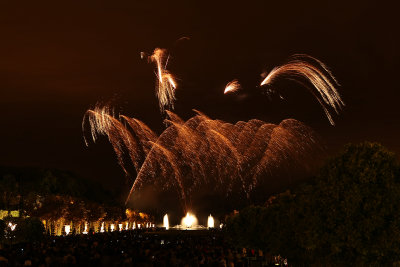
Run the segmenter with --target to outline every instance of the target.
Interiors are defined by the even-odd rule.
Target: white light
[[[141,224],[139,224],[137,226],[139,230],[141,228]]]
[[[191,214],[188,212],[184,218],[182,220],[183,225],[187,228],[190,228],[195,224],[196,220],[195,216]]]
[[[69,234],[71,229],[70,226],[71,225],[65,225],[65,232],[67,236]]]
[[[83,232],[82,233],[84,234],[88,234],[87,223],[85,223],[85,227]]]
[[[223,228],[223,224],[221,222],[220,226],[221,230]]]
[[[129,226],[127,221],[126,224],[125,230],[128,230],[128,226]]]
[[[214,219],[211,215],[211,213],[208,217],[208,221],[207,224],[208,228],[214,228]]]
[[[119,224],[118,227],[119,225],[119,231],[121,231],[123,226],[123,224]]]
[[[136,223],[134,221],[133,224],[132,229],[134,230],[136,227]]]
[[[165,214],[163,218],[163,228],[164,226],[167,231],[169,228],[169,219],[167,214]]]
[[[102,234],[105,230],[104,229],[104,223],[103,221],[101,227],[100,231]]]
[[[115,225],[113,224],[111,224],[111,232],[113,232],[115,228]]]
[[[9,221],[8,226],[11,230],[12,231],[14,231],[17,225],[18,224],[13,224],[10,222]]]

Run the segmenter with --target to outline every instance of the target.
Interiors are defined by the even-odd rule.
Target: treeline
[[[104,189],[100,184],[78,176],[72,172],[55,169],[26,167],[14,167],[0,166],[0,190],[9,192],[11,194],[24,196],[32,192],[38,193],[44,195],[65,195],[82,198],[102,203],[115,201],[115,195],[111,192]],[[4,205],[4,195],[2,201],[0,199],[0,205]]]
[[[379,144],[366,142],[364,143],[347,145],[339,155],[329,161],[320,171],[318,175],[297,187],[270,198],[264,206],[251,206],[228,218],[226,230],[228,238],[239,247],[247,247],[261,249],[269,253],[287,258],[290,265],[299,266],[307,265],[324,266],[385,266],[400,262],[400,165],[395,155]]]
[[[106,190],[99,184],[77,176],[71,172],[52,169],[26,168],[12,167],[0,167],[0,205],[1,217],[8,222],[16,221],[20,224],[22,219],[27,217],[38,218],[45,223],[46,231],[53,234],[61,234],[62,229],[64,224],[69,224],[73,222],[73,227],[78,227],[80,232],[84,224],[89,223],[103,221],[111,221],[115,222],[127,220],[124,206],[116,201],[117,197],[111,192]],[[12,218],[14,217],[20,217],[20,219]]]

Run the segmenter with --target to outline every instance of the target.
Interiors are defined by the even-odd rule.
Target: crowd
[[[236,249],[226,243],[221,233],[217,231],[198,232],[194,231],[165,231],[143,232],[139,230],[83,235],[72,235],[65,237],[47,237],[39,242],[10,245],[4,245],[0,252],[0,266],[121,266],[267,266],[267,262],[274,265],[275,261],[268,261],[266,256],[259,251],[240,249]]]

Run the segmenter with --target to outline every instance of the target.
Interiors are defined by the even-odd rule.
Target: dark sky
[[[345,143],[366,140],[377,141],[400,154],[399,91],[398,79],[399,63],[399,38],[397,10],[381,1],[312,1],[242,1],[238,4],[223,1],[207,4],[203,1],[183,1],[179,3],[144,1],[71,1],[7,1],[0,1],[0,165],[53,167],[75,171],[80,175],[101,181],[108,185],[125,184],[111,147],[104,138],[99,144],[86,148],[82,138],[81,123],[84,112],[98,101],[112,101],[113,105],[124,114],[140,119],[159,132],[163,126],[154,92],[154,75],[152,67],[140,59],[139,53],[144,50],[150,52],[156,47],[170,48],[172,58],[169,69],[180,79],[175,111],[187,120],[192,114],[191,109],[196,108],[215,118],[232,122],[257,118],[273,122],[290,117],[303,121],[321,135],[330,151],[335,151]],[[261,81],[260,74],[283,62],[293,53],[305,53],[320,59],[328,65],[341,84],[340,92],[346,105],[340,116],[335,117],[337,126],[331,126],[317,103],[306,90],[294,84],[285,101],[265,99],[256,86]],[[235,96],[222,96],[225,83],[235,78],[243,83],[245,99]],[[176,42],[182,36],[190,37],[190,41]]]

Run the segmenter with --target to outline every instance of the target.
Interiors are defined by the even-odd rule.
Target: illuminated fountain
[[[163,228],[164,226],[167,231],[169,228],[169,221],[168,216],[166,213],[163,218]]]
[[[67,236],[69,234],[71,229],[70,225],[65,225],[65,232]]]
[[[198,220],[196,216],[193,214],[187,211],[186,216],[181,219],[181,223],[172,227],[169,227],[169,223],[167,214],[164,216],[164,228],[166,224],[165,223],[168,222],[168,229],[166,226],[166,229],[183,230],[204,230],[208,228],[204,226],[199,224],[198,225]]]
[[[82,234],[88,234],[88,226],[86,222],[85,224],[84,231],[83,230]]]
[[[207,226],[209,228],[214,228],[214,219],[211,215],[211,213],[208,217]]]
[[[183,227],[188,228],[193,228],[191,227],[197,224],[197,218],[195,216],[188,212],[184,218],[182,218],[181,225],[183,225]]]

